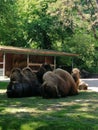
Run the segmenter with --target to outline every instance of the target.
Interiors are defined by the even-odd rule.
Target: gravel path
[[[87,88],[90,90],[92,90],[98,92],[98,79],[97,78],[95,79],[80,79],[82,80],[86,83],[87,83],[89,87]]]

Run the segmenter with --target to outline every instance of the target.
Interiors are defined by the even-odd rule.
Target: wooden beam
[[[0,52],[10,53],[17,54],[27,54],[31,55],[29,54],[33,55],[37,55],[50,56],[80,56],[77,54],[69,53],[57,51],[52,50],[48,50],[42,49],[44,50],[40,49],[34,49],[22,48],[7,46],[0,46]]]
[[[54,69],[56,69],[56,56],[54,56]]]
[[[27,66],[29,66],[29,54],[27,54]]]
[[[3,76],[5,76],[5,58],[6,54],[4,52],[3,57]]]

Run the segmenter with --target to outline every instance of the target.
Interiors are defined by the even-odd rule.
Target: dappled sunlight
[[[3,111],[2,112],[2,113],[7,114],[7,113],[12,114],[13,114],[17,113],[15,114],[20,113],[25,113],[23,114],[27,113],[30,114],[34,114],[34,115],[38,113],[39,114],[40,112],[40,114],[44,112],[45,111],[38,110],[37,108],[33,109],[35,108],[26,108],[28,107],[22,108],[23,107],[19,108],[9,108],[11,107],[7,108]]]
[[[88,114],[84,112],[81,113],[81,114],[77,112],[78,113],[66,113],[66,117],[67,116],[72,118],[73,116],[76,120],[76,118],[80,119],[83,118],[87,119],[85,118],[89,119],[94,120],[92,119],[97,119],[98,121],[98,117],[95,117],[95,115],[90,115],[88,112]]]
[[[2,94],[6,93],[6,90],[2,89],[0,89],[0,94]]]
[[[47,124],[43,123],[42,125],[42,122],[38,122],[34,121],[36,122],[32,122],[26,123],[21,125],[20,129],[23,130],[32,130],[38,128],[38,126],[41,127],[41,126],[45,126]]]
[[[5,93],[0,94],[0,117],[1,115],[0,125],[5,124],[6,121],[8,121],[9,126],[5,126],[5,127],[6,128],[1,130],[9,129],[11,125],[12,126],[14,130],[15,129],[13,124],[17,124],[18,129],[23,130],[26,128],[29,130],[40,128],[46,129],[49,128],[49,127],[52,123],[55,129],[57,125],[58,126],[61,126],[58,128],[64,128],[68,125],[69,128],[68,122],[72,122],[72,124],[74,123],[78,128],[77,124],[82,124],[86,126],[88,121],[91,127],[96,128],[98,123],[98,97],[98,93],[91,91],[82,91],[76,96],[70,96],[65,98],[53,99],[44,99],[40,97],[14,98],[7,98]]]
[[[65,108],[70,107],[76,104],[75,102],[66,102],[68,103],[64,102],[60,102],[57,104],[53,104],[46,108],[48,109],[45,110],[52,111],[57,111],[55,110],[59,111],[57,110],[67,109]]]

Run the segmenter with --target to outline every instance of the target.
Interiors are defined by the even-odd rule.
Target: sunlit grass
[[[78,96],[73,96],[65,98],[55,99],[43,99],[40,97],[36,97],[16,98],[7,98],[6,93],[6,89],[1,89],[0,92],[0,130],[55,130],[98,130],[98,94],[97,92],[89,91],[81,91]]]

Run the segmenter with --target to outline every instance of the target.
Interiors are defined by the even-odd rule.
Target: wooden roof
[[[7,53],[19,54],[23,54],[36,55],[50,56],[78,56],[78,54],[75,54],[63,52],[50,50],[34,49],[22,48],[9,46],[0,46],[0,52]]]

